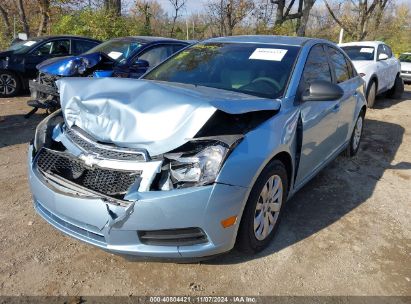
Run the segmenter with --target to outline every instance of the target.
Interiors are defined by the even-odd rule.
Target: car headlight
[[[164,160],[162,170],[156,182],[153,184],[152,189],[157,190],[167,190],[205,185],[214,183],[217,178],[224,163],[228,156],[234,148],[242,139],[244,135],[230,135],[226,136],[221,136],[198,138],[188,142],[181,147],[169,153],[164,154]]]
[[[51,132],[54,127],[61,122],[63,122],[63,118],[61,115],[61,110],[54,112],[48,116],[38,124],[35,131],[35,135],[33,143],[35,151],[39,151],[43,146],[45,146],[49,139],[50,141],[51,139]]]
[[[79,74],[83,74],[87,69],[89,65],[89,61],[88,60],[84,58],[80,58],[79,62],[77,64],[77,70]]]
[[[218,174],[224,159],[228,151],[229,150],[221,145],[216,145],[207,147],[203,150],[193,156],[186,157],[182,156],[176,159],[170,163],[170,172],[172,180],[179,182],[184,182],[195,183],[199,185],[208,184],[214,182]]]

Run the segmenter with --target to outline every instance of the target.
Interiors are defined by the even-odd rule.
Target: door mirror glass
[[[331,101],[339,99],[343,96],[344,92],[339,85],[326,81],[318,80],[312,82],[307,89],[303,92],[302,97],[302,101]]]
[[[379,53],[378,60],[384,60],[388,59],[388,55],[384,53],[381,53],[380,55]]]
[[[145,60],[141,59],[139,59],[135,61],[132,66],[135,68],[139,68],[139,69],[143,68],[147,69],[149,66],[149,62]]]

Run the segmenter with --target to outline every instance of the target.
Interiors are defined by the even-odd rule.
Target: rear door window
[[[159,46],[155,46],[145,51],[140,55],[138,57],[139,60],[146,60],[149,64],[149,68],[155,67],[156,66],[174,53],[174,45],[161,45]]]
[[[73,42],[73,49],[72,53],[75,55],[81,54],[86,52],[92,48],[99,44],[99,43],[94,41],[80,40],[72,40]]]

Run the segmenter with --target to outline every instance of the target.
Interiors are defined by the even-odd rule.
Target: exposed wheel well
[[[367,89],[366,93],[367,93],[368,96],[368,91],[370,87],[370,84],[373,82],[377,83],[376,84],[376,92],[378,92],[378,79],[376,75],[373,75],[370,79]]]
[[[271,161],[277,159],[275,160],[280,160],[284,165],[286,169],[287,173],[288,183],[288,189],[289,191],[292,180],[293,170],[292,159],[289,153],[285,152],[281,152],[279,153],[273,157]]]

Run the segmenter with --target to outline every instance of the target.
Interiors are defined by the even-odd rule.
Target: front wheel
[[[275,235],[280,219],[281,212],[287,196],[288,182],[286,169],[283,163],[278,160],[274,160],[263,170],[254,185],[250,193],[241,221],[236,244],[239,250],[246,253],[256,253],[266,248]]]
[[[0,97],[12,97],[18,94],[21,89],[21,84],[19,79],[17,75],[13,73],[6,71],[0,71]]]
[[[345,152],[345,156],[350,157],[352,157],[356,155],[359,149],[360,143],[362,136],[364,121],[364,116],[363,111],[359,116],[356,122],[352,135],[350,139],[349,144]]]
[[[369,86],[367,93],[367,106],[370,108],[372,108],[374,105],[376,97],[376,83],[373,79]]]

